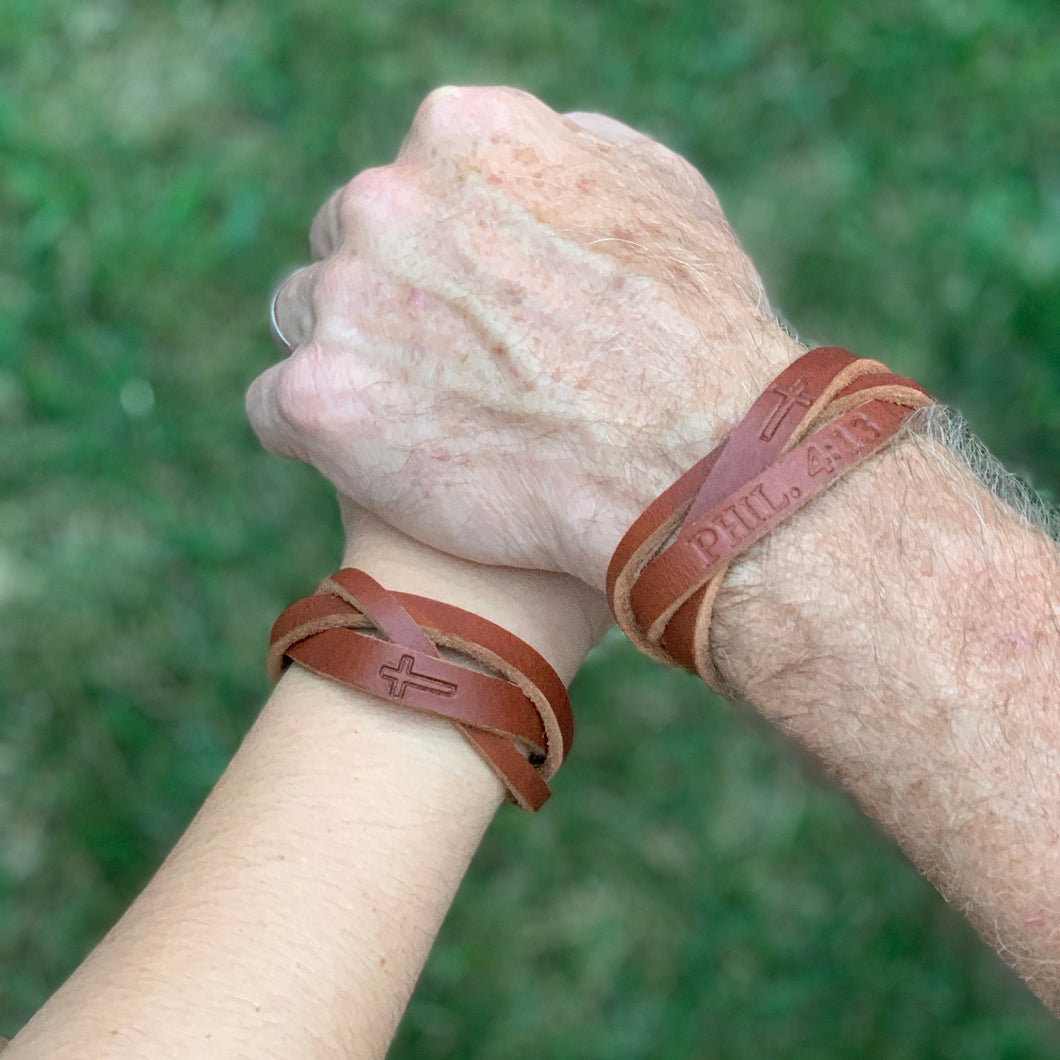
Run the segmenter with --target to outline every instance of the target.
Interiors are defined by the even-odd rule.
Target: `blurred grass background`
[[[440,83],[514,83],[561,109],[599,109],[623,118],[690,156],[714,184],[780,309],[803,337],[881,356],[955,405],[1007,463],[1052,497],[1060,486],[1060,120],[1059,8],[1053,0],[895,0],[883,5],[810,0],[572,2],[249,0],[0,0],[0,885],[0,1033],[12,1034],[81,959],[152,873],[217,777],[266,694],[261,655],[272,617],[334,567],[341,544],[330,492],[311,472],[260,453],[241,411],[246,383],[275,356],[264,325],[272,286],[306,256],[305,231],[319,201],[357,170],[392,157],[422,95]],[[537,819],[502,811],[479,855],[406,1017],[393,1057],[572,1058],[1057,1057],[1057,1025],[971,931],[843,796],[761,724],[609,638],[584,668],[573,689],[580,730],[577,750]]]

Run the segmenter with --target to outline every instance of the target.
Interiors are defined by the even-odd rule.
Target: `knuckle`
[[[275,400],[277,413],[296,436],[304,438],[317,435],[323,430],[326,407],[320,385],[320,352],[314,343],[308,343],[300,349],[289,359],[276,385]]]
[[[418,107],[412,123],[411,134],[415,139],[424,140],[444,138],[448,129],[452,126],[454,114],[458,113],[461,99],[471,90],[450,86],[442,86],[429,93]]]
[[[368,278],[367,266],[352,257],[333,257],[321,263],[317,268],[312,298],[315,327],[330,321],[337,316],[344,316],[349,300],[355,297],[358,304],[362,301]]]
[[[336,197],[336,212],[340,229],[346,234],[358,228],[367,206],[376,196],[383,181],[382,174],[386,167],[376,167],[359,173],[343,187]]]
[[[342,243],[341,218],[339,214],[339,206],[344,189],[339,189],[330,196],[318,211],[311,225],[309,241],[311,253],[314,259],[319,261],[334,254]]]
[[[451,151],[457,150],[493,131],[517,125],[522,118],[537,110],[547,110],[545,106],[528,93],[513,88],[494,86],[455,87],[445,86],[430,93],[418,107],[406,144],[410,147],[427,145]]]
[[[417,187],[406,166],[391,165],[366,170],[356,176],[343,190],[338,206],[341,227],[348,237],[352,237],[356,246],[358,235],[365,233],[372,235],[398,228],[409,215],[417,211]]]

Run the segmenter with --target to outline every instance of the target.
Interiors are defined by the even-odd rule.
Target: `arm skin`
[[[1054,1013],[1060,1014],[1060,720],[1055,709],[1060,680],[1060,564],[1056,544],[986,489],[959,458],[931,439],[908,440],[840,483],[755,549],[735,568],[719,599],[713,642],[727,679],[771,721],[815,754],[897,841],[915,864],[1007,960]]]
[[[180,842],[141,896],[72,977],[17,1036],[3,1060],[114,1060],[151,1058],[382,1058],[460,880],[503,795],[500,782],[452,726],[390,705],[292,667],[278,685],[238,753]],[[568,576],[484,568],[444,557],[359,514],[348,519],[351,543],[344,562],[367,570],[390,589],[412,591],[480,612],[534,645],[568,682],[606,622],[598,596]]]
[[[927,439],[908,440],[858,471],[783,526],[734,567],[716,606],[714,643],[725,676],[770,719],[816,753],[1055,1011],[1060,1010],[1060,809],[1055,716],[1058,580],[1056,546],[980,486],[958,459]],[[592,279],[580,305],[573,271],[561,292],[498,290],[493,321],[475,321],[467,295],[374,280],[357,291],[316,274],[317,294],[357,311],[357,324],[306,318],[315,339],[251,393],[250,408],[259,432],[277,450],[308,459],[406,529],[425,528],[483,559],[554,566],[600,588],[611,552],[635,514],[712,443],[798,347],[770,324],[749,266],[742,263],[710,195],[697,225],[715,244],[640,261],[658,224],[606,238],[621,245],[618,266],[573,255]],[[211,798],[141,899],[18,1038],[4,1059],[150,1056],[381,1057],[457,884],[500,798],[499,783],[450,727],[401,713],[303,674],[284,679]],[[484,613],[530,641],[569,679],[600,627],[600,597],[571,579],[457,565],[376,529],[347,560],[364,566],[389,586],[437,596]],[[511,109],[528,106],[522,95],[437,96],[409,150],[433,159],[429,134],[455,115],[463,139],[509,152],[505,166],[489,173],[489,188],[526,177],[512,161]],[[530,261],[557,273],[576,239],[603,240],[590,216],[541,218],[564,203],[562,158],[546,183],[547,201],[491,220]],[[684,202],[694,189],[687,170],[638,138],[635,162],[666,177],[651,203],[678,185]],[[548,326],[565,339],[553,349],[567,373],[528,404],[527,372],[548,370]],[[354,282],[393,225],[375,225],[342,276]],[[386,354],[378,364],[338,367],[326,358],[364,341]],[[444,245],[424,255],[411,234],[398,231],[398,267],[439,261]],[[460,399],[443,407],[465,429],[456,432],[429,403],[453,378]],[[461,440],[484,433],[505,443],[501,461],[483,445],[483,465]],[[453,499],[447,514],[406,505],[412,494],[429,501],[432,487]],[[580,203],[602,204],[613,219],[612,188],[597,183]],[[446,365],[425,354],[432,334],[459,357]],[[326,222],[314,240],[325,256],[342,245]],[[428,390],[403,394],[418,366],[427,365]],[[426,305],[420,334],[404,348],[402,330]],[[636,387],[618,353],[641,350]],[[345,374],[356,384],[357,405],[340,408]],[[549,148],[549,118],[535,101],[530,110]],[[452,215],[464,231],[477,206],[473,197]],[[474,371],[475,355],[485,351],[504,371]],[[364,414],[373,400],[393,402],[394,417]],[[475,107],[487,111],[494,138],[474,128]],[[536,340],[519,349],[498,341],[506,331]],[[604,340],[618,372],[596,371]],[[699,270],[716,300],[704,310],[704,286],[685,281]],[[569,476],[580,477],[582,504],[570,505]],[[619,129],[596,124],[608,153]],[[530,168],[548,170],[549,152],[534,151]],[[457,317],[430,315],[434,295]],[[470,334],[495,338],[488,351],[476,350]],[[564,143],[587,149],[571,122]],[[559,410],[539,406],[553,392],[567,403]],[[565,435],[583,447],[578,461],[562,445]],[[522,535],[502,532],[514,508]],[[440,226],[421,222],[417,231],[437,240]],[[535,321],[520,318],[543,308],[559,310]],[[490,192],[488,210],[503,213],[503,201]],[[472,417],[498,398],[483,425]],[[524,456],[524,441],[550,443]],[[692,393],[701,413],[679,406]]]
[[[961,907],[1055,1011],[1058,1007],[1058,727],[1049,709],[1058,655],[1056,550],[981,486],[951,455],[924,441],[909,441],[860,470],[761,544],[737,567],[717,604],[715,642],[727,676],[774,722],[821,757],[952,901]],[[171,856],[128,914],[14,1041],[4,1060],[160,1057],[383,1057],[453,895],[502,796],[498,780],[448,724],[415,716],[293,668],[281,681],[233,762]],[[441,557],[361,516],[344,563],[362,565],[385,583],[478,609],[535,644],[569,681],[602,624],[598,603],[570,578],[482,568]]]
[[[600,116],[562,117],[523,92],[480,88],[439,90],[426,99],[394,164],[361,174],[327,201],[313,225],[314,264],[294,275],[277,302],[282,324],[298,341],[293,355],[261,375],[247,398],[253,424],[270,449],[309,461],[378,516],[439,547],[480,560],[567,571],[602,590],[609,557],[625,530],[650,501],[720,440],[777,372],[802,351],[773,318],[754,267],[740,249],[711,189],[686,161],[635,131]],[[1059,591],[1056,546],[983,488],[957,456],[923,438],[904,442],[797,515],[733,568],[715,611],[714,647],[730,684],[825,763],[1055,1011],[1060,1013],[1060,736],[1056,714]]]

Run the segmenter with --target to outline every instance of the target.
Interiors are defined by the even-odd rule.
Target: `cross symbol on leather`
[[[389,696],[400,699],[404,697],[406,689],[410,687],[426,692],[447,697],[455,695],[458,690],[458,685],[424,674],[417,673],[412,669],[415,661],[413,656],[405,654],[401,658],[398,666],[384,665],[379,669],[379,676],[389,683]]]
[[[788,387],[780,385],[774,386],[769,389],[768,393],[775,395],[779,398],[778,403],[764,425],[760,437],[761,441],[766,442],[772,439],[790,410],[794,407],[809,408],[813,403],[810,395],[805,394],[806,382],[802,379],[798,379]]]

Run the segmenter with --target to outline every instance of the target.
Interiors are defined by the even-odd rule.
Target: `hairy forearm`
[[[499,780],[450,724],[392,707],[294,667],[283,679],[211,796],[154,880],[93,954],[14,1041],[11,1058],[123,1058],[382,1057],[460,881],[503,794]],[[363,521],[347,561],[362,566],[390,588],[421,593],[478,611],[530,642],[569,680],[591,643],[598,617],[584,590],[567,577],[495,570],[435,558],[429,550]]]
[[[962,461],[938,442],[924,437],[906,441],[839,484],[758,547],[733,572],[715,611],[714,646],[728,678],[765,716],[815,753],[956,907],[963,911],[1054,1011],[1060,1011],[1060,732],[1054,704],[1060,655],[1060,566],[1054,543],[983,486]]]

